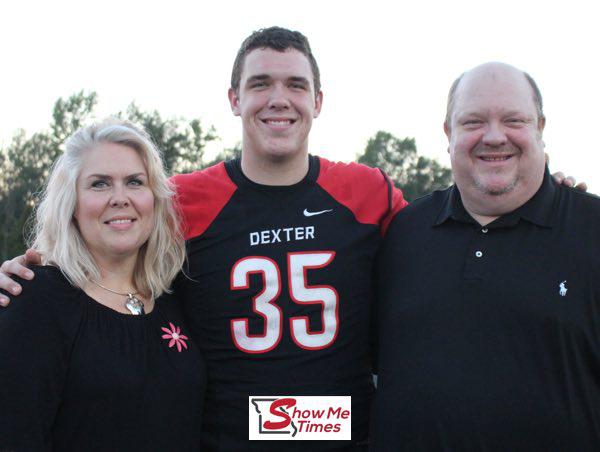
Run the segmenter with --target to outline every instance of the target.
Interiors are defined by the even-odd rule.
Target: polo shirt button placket
[[[471,231],[473,231],[472,241],[467,252],[468,252],[463,273],[463,278],[467,280],[481,279],[485,273],[487,265],[483,258],[487,245],[487,232],[490,230],[486,227],[483,227],[479,225]]]
[[[477,250],[475,253],[475,255],[478,259],[479,258],[483,257],[483,253],[481,250]],[[481,231],[483,234],[487,234],[489,230],[487,227],[483,227],[481,230]]]

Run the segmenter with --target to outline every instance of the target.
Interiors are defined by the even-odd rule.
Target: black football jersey
[[[175,176],[179,204],[183,212],[188,250],[187,276],[177,289],[190,331],[208,364],[208,386],[205,405],[203,437],[207,450],[230,451],[261,450],[295,450],[301,444],[293,441],[248,441],[248,396],[308,395],[321,396],[343,395],[352,397],[352,444],[367,442],[372,387],[369,330],[373,289],[372,273],[374,258],[384,230],[393,215],[407,203],[381,171],[357,164],[334,163],[310,155],[309,171],[303,180],[291,186],[267,186],[254,183],[243,175],[239,160],[222,163],[202,171]],[[336,441],[322,443],[311,441],[310,450],[333,450],[351,443]]]

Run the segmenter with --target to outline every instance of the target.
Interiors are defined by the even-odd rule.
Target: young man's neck
[[[241,167],[242,171],[247,178],[256,183],[264,185],[279,186],[287,186],[295,184],[301,181],[307,175],[309,168],[309,162],[308,153],[304,152],[288,158],[273,158],[271,159],[257,158],[251,154],[245,154],[242,151]]]

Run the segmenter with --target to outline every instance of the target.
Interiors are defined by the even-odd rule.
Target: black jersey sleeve
[[[18,280],[23,288],[22,294],[16,297],[8,307],[0,310],[0,450],[50,450],[52,446],[51,435],[51,428],[61,400],[61,392],[67,369],[69,349],[68,341],[57,317],[62,308],[61,297],[67,296],[62,289],[50,280],[57,277],[44,269],[34,270],[36,276],[33,281]]]

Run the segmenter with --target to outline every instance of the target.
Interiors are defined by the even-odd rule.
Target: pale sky
[[[449,166],[446,140],[442,129],[447,91],[453,80],[463,71],[486,61],[503,61],[524,69],[537,80],[543,95],[547,124],[544,138],[553,170],[559,169],[588,182],[591,190],[600,194],[600,144],[595,141],[597,123],[594,116],[600,107],[600,29],[594,1],[573,0],[565,2],[515,0],[493,1],[335,1],[182,1],[42,1],[23,0],[3,3],[0,7],[0,142],[5,145],[18,127],[31,133],[48,126],[54,101],[78,91],[97,91],[100,100],[99,117],[123,109],[134,100],[144,109],[157,109],[165,116],[200,117],[205,125],[214,125],[223,142],[218,147],[231,146],[241,139],[241,123],[231,113],[226,96],[232,63],[241,41],[255,29],[275,25],[299,30],[308,36],[321,70],[324,99],[322,114],[313,124],[310,151],[334,160],[351,161],[363,150],[368,139],[381,129],[402,137],[416,137],[418,151]]]

